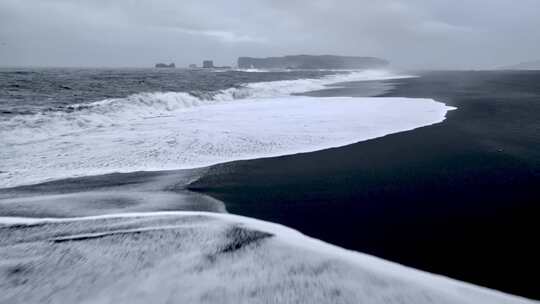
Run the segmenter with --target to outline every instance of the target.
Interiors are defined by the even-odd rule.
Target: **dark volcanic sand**
[[[384,95],[433,98],[460,109],[448,113],[447,120],[439,124],[335,149],[283,157],[236,162],[214,166],[206,176],[191,185],[191,189],[204,192],[224,201],[229,212],[276,222],[295,228],[311,236],[348,248],[372,254],[407,265],[508,292],[540,299],[537,275],[540,271],[538,242],[540,189],[540,72],[430,72],[417,79],[392,80],[398,87]],[[347,88],[317,92],[321,95],[365,95],[365,85],[350,83]]]

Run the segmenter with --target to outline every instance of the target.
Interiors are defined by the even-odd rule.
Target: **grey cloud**
[[[99,0],[4,0],[0,2],[0,65],[115,66],[149,66],[158,61],[175,61],[179,66],[198,62],[209,57],[219,64],[233,64],[237,56],[271,56],[298,53],[360,55],[380,56],[388,59],[398,66],[416,68],[488,68],[533,59],[540,54],[540,1],[532,0],[510,1],[506,0],[443,0],[439,1],[417,0],[404,1],[388,0],[373,1],[361,0],[249,0],[227,1],[166,0],[154,1],[126,0],[111,1]]]

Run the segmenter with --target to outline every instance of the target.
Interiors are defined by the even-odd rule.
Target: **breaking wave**
[[[22,136],[36,138],[39,132],[46,136],[54,133],[112,126],[135,119],[142,119],[174,114],[185,109],[248,98],[254,100],[261,98],[281,97],[288,96],[292,94],[324,89],[326,85],[341,82],[378,80],[402,78],[411,76],[393,74],[387,71],[357,71],[344,74],[333,75],[317,79],[305,79],[250,83],[215,92],[154,92],[140,93],[121,98],[104,99],[96,102],[71,105],[58,110],[51,110],[31,115],[19,115],[0,122],[0,135],[6,143],[17,143]]]
[[[108,99],[91,103],[73,105],[62,110],[44,112],[33,115],[18,115],[0,123],[0,188],[34,183],[63,178],[119,172],[148,171],[196,168],[234,160],[249,159],[307,152],[345,145],[440,122],[451,108],[433,100],[377,97],[372,98],[291,96],[291,94],[322,89],[328,84],[342,82],[406,77],[383,72],[354,72],[322,78],[253,83],[215,92],[161,92],[136,94],[123,98]]]

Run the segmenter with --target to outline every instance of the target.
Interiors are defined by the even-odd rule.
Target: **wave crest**
[[[326,85],[340,82],[378,80],[401,78],[412,76],[398,76],[387,71],[359,71],[333,75],[317,79],[305,79],[250,83],[216,92],[148,92],[135,94],[122,98],[112,98],[90,103],[76,104],[68,106],[59,110],[47,111],[31,115],[19,115],[0,122],[0,136],[5,144],[13,144],[20,143],[23,138],[37,140],[51,136],[85,130],[89,128],[100,128],[130,122],[139,119],[144,119],[175,114],[190,108],[243,99],[257,100],[258,99],[288,96],[292,94],[324,89]]]

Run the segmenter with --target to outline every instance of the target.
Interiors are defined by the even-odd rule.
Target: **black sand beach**
[[[388,81],[397,86],[382,96],[418,97],[431,98],[459,108],[449,114],[443,123],[339,148],[291,156],[235,162],[215,166],[202,178],[190,185],[189,189],[208,194],[224,202],[229,212],[280,223],[299,230],[306,234],[343,247],[371,254],[410,266],[527,297],[540,299],[540,292],[535,277],[540,270],[540,251],[535,248],[538,232],[540,169],[540,72],[466,72],[426,72],[419,78]],[[312,94],[340,96],[368,95],[364,84],[350,83],[343,89],[332,88]],[[386,87],[378,81],[374,87]]]
[[[43,217],[65,217],[132,212],[191,210],[234,213],[282,224],[324,241],[424,270],[526,297],[540,299],[540,293],[533,278],[540,269],[539,250],[535,248],[538,230],[540,168],[540,72],[426,72],[419,78],[371,82],[353,82],[306,94],[312,96],[390,96],[431,98],[459,108],[448,113],[445,121],[438,124],[334,149],[288,156],[226,163],[202,169],[152,172],[119,173],[58,180],[40,184],[0,189],[0,216]]]

